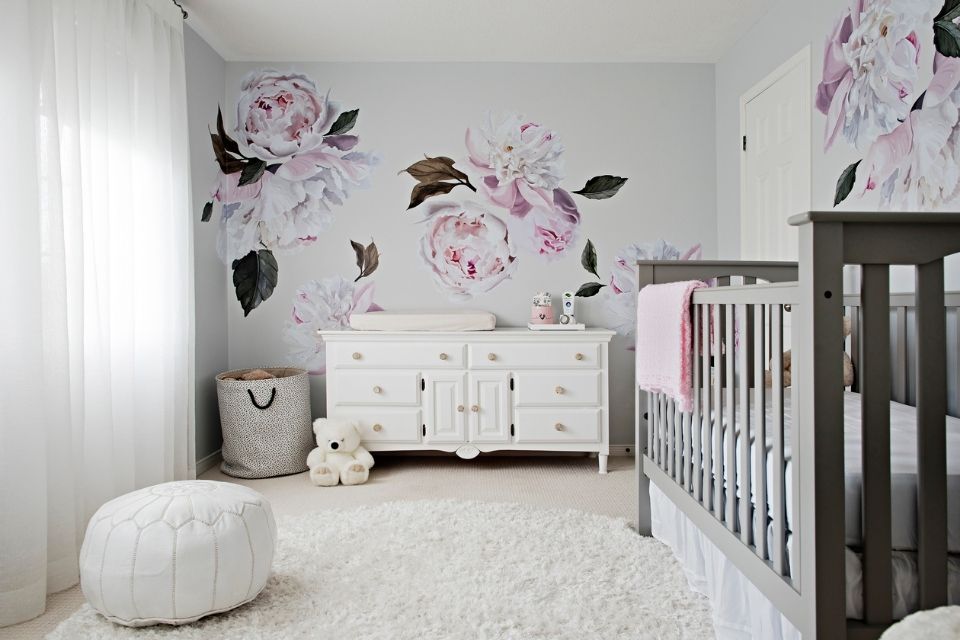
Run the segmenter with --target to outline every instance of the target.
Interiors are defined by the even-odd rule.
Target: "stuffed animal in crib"
[[[374,462],[372,455],[361,445],[361,436],[356,423],[335,419],[319,418],[312,424],[318,446],[311,451],[307,458],[310,479],[315,486],[334,486],[340,483],[347,485],[356,485],[366,482]]]
[[[846,387],[853,385],[854,375],[854,370],[852,361],[849,355],[844,350],[843,355],[843,386]],[[783,353],[783,386],[787,387],[791,386],[792,380],[791,370],[792,360],[791,350],[788,350]],[[851,320],[847,317],[843,317],[843,337],[845,338],[851,334]],[[765,371],[765,386],[772,386],[772,371]]]

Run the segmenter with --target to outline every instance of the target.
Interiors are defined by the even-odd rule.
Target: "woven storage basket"
[[[244,478],[260,478],[298,473],[307,469],[306,460],[308,454],[315,444],[312,431],[309,383],[307,371],[295,368],[263,368],[277,377],[273,379],[245,381],[225,379],[236,378],[251,369],[244,369],[225,372],[216,377],[223,441],[221,470],[228,475]]]

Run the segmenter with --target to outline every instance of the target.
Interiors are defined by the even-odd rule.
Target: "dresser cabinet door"
[[[465,405],[466,373],[431,372],[424,374],[426,415],[424,443],[459,443],[466,442],[465,426],[467,409]]]
[[[469,417],[468,416],[470,441],[480,443],[506,443],[510,441],[510,398],[509,382],[510,376],[509,372],[493,371],[487,372],[470,373],[468,377]]]

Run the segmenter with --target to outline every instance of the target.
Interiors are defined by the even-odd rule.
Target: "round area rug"
[[[486,638],[531,639],[594,638],[704,639],[714,637],[708,601],[688,588],[682,569],[664,544],[635,534],[623,520],[569,510],[541,510],[522,505],[451,501],[417,501],[320,512],[278,519],[278,545],[271,578],[259,598],[235,610],[183,626],[130,629],[110,623],[85,604],[47,637],[57,640],[85,638],[264,638],[465,639]]]

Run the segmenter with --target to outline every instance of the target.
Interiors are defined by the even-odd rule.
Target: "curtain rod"
[[[188,16],[188,12],[184,9],[181,3],[177,0],[171,0],[180,10],[181,11],[183,20],[187,20]]]

